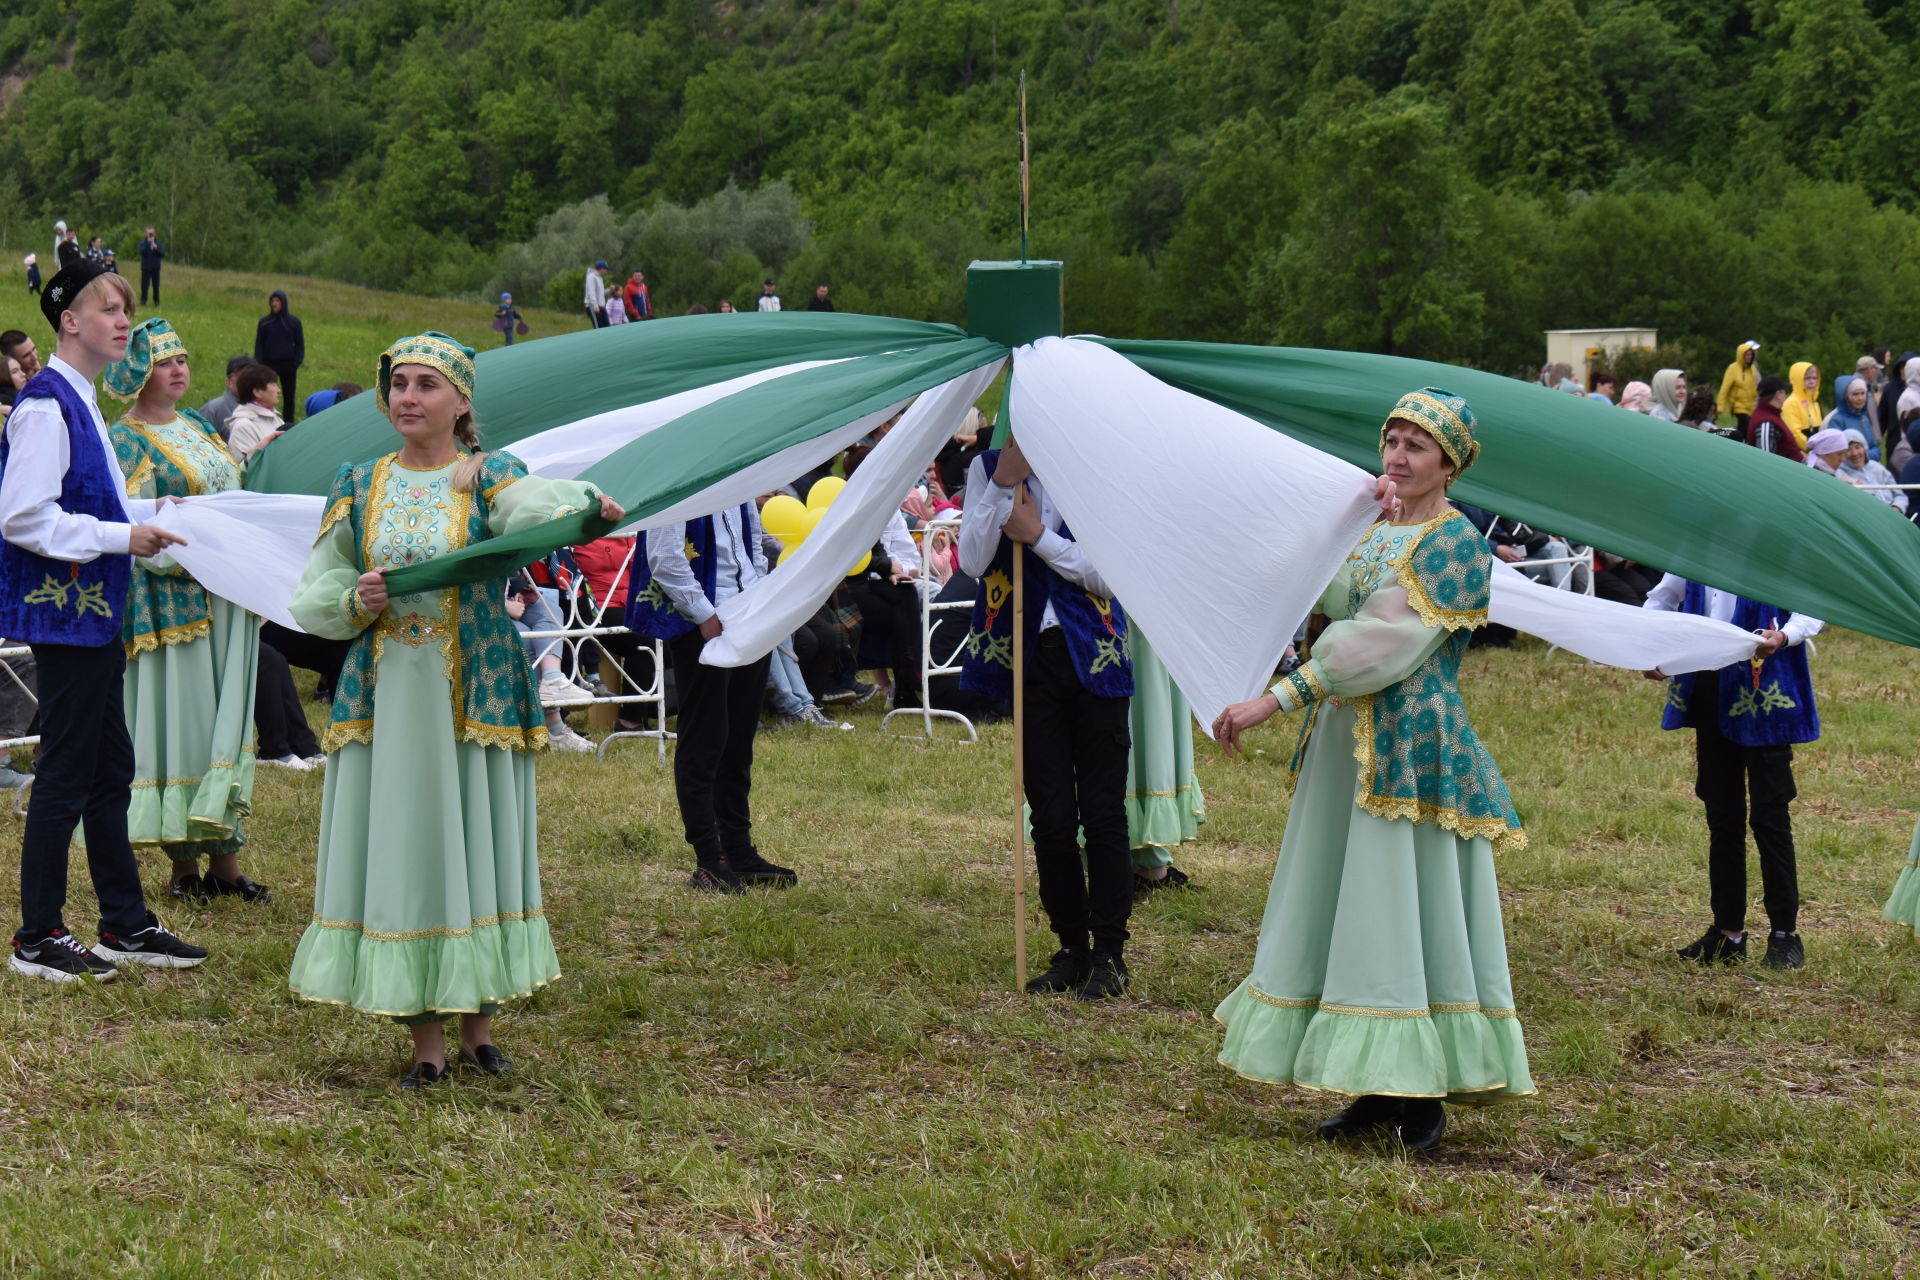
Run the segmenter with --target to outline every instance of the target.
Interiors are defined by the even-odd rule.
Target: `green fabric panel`
[[[1454,488],[1454,497],[1500,514],[1708,584],[1900,643],[1920,646],[1920,531],[1884,503],[1814,471],[1735,442],[1482,371],[1382,355],[1185,342],[1096,339],[1163,381],[1243,413],[1314,447],[1377,473],[1380,426],[1400,394],[1430,384],[1464,395],[1478,416],[1479,459]]]
[[[481,352],[476,361],[475,413],[487,448],[504,448],[530,435],[604,412],[646,402],[784,364],[808,360],[842,358],[969,341],[957,327],[854,314],[798,312],[678,317],[562,335]],[[375,404],[373,369],[366,371],[367,392],[325,411],[313,430],[294,429],[257,456],[247,478],[247,487],[264,492],[325,494],[342,462],[355,463],[380,456],[397,448],[393,428]]]
[[[985,339],[971,339],[850,360],[772,379],[696,410],[628,444],[579,476],[624,506],[629,521],[651,516],[763,459],[834,430],[855,419],[1006,356],[1006,348]],[[610,527],[596,515],[583,513],[388,573],[389,590],[398,595],[505,575],[550,550],[600,537]]]

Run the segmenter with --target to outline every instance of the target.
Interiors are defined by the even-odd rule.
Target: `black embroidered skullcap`
[[[109,273],[98,263],[82,258],[59,270],[43,291],[40,301],[42,311],[50,325],[59,333],[61,314],[71,308],[73,301],[86,286],[99,277]]]

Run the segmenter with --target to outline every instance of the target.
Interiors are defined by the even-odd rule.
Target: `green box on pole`
[[[967,331],[974,336],[987,338],[1013,348],[1046,336],[1060,336],[1063,332],[1063,263],[1051,260],[1025,261],[974,261],[968,268],[968,308]]]

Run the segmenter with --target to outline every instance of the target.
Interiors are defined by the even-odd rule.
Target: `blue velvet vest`
[[[693,629],[696,624],[678,610],[662,587],[654,581],[648,557],[648,539],[650,535],[643,531],[638,537],[632,561],[626,618],[626,624],[634,633],[671,641]],[[703,592],[713,601],[717,576],[714,518],[710,515],[685,523],[689,563]],[[741,526],[748,540],[748,553],[755,535],[752,503],[740,508]]]
[[[1084,688],[1100,697],[1130,697],[1134,691],[1126,616],[1118,600],[1089,593],[1055,572],[1029,547],[1019,549],[1026,558],[1024,610],[1027,660],[1031,661],[1047,604],[1051,603],[1066,640],[1068,653]],[[980,577],[960,674],[960,688],[999,700],[1012,697],[1012,606],[1013,541],[1002,536],[988,572]],[[982,455],[986,474],[991,477],[1000,451],[991,449]],[[1063,522],[1055,532],[1070,539],[1071,534]]]
[[[17,642],[97,646],[119,643],[132,566],[129,554],[104,554],[85,564],[45,558],[9,543],[0,542],[0,635]],[[59,504],[65,511],[117,523],[128,519],[119,497],[123,481],[116,463],[103,448],[87,405],[60,374],[47,368],[35,376],[19,394],[15,408],[34,398],[52,398],[59,406],[68,432],[69,464],[62,481]],[[0,475],[10,458],[11,436],[0,433]]]
[[[1695,727],[1687,706],[1697,679],[1708,678],[1717,681],[1720,731],[1730,740],[1745,746],[1765,746],[1811,742],[1820,737],[1820,726],[1804,644],[1780,648],[1762,663],[1756,676],[1751,662],[1737,662],[1714,672],[1690,673],[1672,678],[1662,723],[1663,730]],[[1787,611],[1738,596],[1731,624],[1749,631],[1776,627],[1790,616]],[[1706,588],[1688,581],[1682,611],[1706,617]]]

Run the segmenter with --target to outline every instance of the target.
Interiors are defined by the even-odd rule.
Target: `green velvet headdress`
[[[415,364],[433,368],[445,375],[464,396],[471,399],[475,382],[475,351],[447,334],[436,331],[428,331],[396,342],[380,356],[378,366],[376,400],[382,414],[389,412],[388,396],[392,370],[396,365]]]
[[[164,318],[153,317],[139,323],[131,330],[126,354],[123,359],[108,366],[103,375],[103,386],[108,393],[119,400],[130,401],[136,399],[148,380],[155,365],[174,356],[186,354],[186,349],[178,334]]]
[[[1384,447],[1387,427],[1395,420],[1402,420],[1422,428],[1431,434],[1454,464],[1456,477],[1473,464],[1479,454],[1479,444],[1474,434],[1476,417],[1464,398],[1452,392],[1435,387],[1426,387],[1400,397],[1381,429],[1381,442]]]

